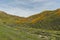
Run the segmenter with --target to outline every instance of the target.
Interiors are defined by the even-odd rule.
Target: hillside
[[[26,17],[21,17],[13,15],[7,14],[6,12],[0,11],[0,40],[60,40],[60,9],[56,9],[58,10],[48,11],[50,10],[44,11],[35,15],[33,15],[29,17],[25,18]]]
[[[60,30],[60,9],[56,9],[58,10],[48,11],[44,11],[38,14],[28,17],[29,20],[32,26],[32,27],[37,28],[39,28],[51,30]]]
[[[11,15],[5,12],[1,11],[0,12],[0,23],[2,23],[8,26],[12,26],[13,27],[18,26],[23,26],[24,24],[27,20],[26,18],[13,15]],[[21,24],[22,25],[20,25],[20,24]]]

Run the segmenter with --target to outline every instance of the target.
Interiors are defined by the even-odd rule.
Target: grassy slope
[[[35,28],[35,27],[39,27],[39,25],[40,23],[38,23],[40,19],[40,17],[38,18],[38,20],[35,21],[35,19],[36,17],[34,16],[33,19],[29,19],[29,21],[28,22],[26,21],[27,19],[15,16],[9,15],[4,13],[2,14],[2,12],[0,12],[0,40],[60,40],[60,31],[54,31],[54,30],[46,30],[46,29],[42,29],[42,28],[41,29],[39,28],[39,29]],[[30,22],[35,23],[35,22],[38,23],[38,24],[35,25],[34,28],[31,28],[31,27],[34,27],[30,25]],[[43,23],[48,20],[45,19],[45,21],[43,21]],[[48,12],[50,13],[51,11]],[[31,22],[30,20],[32,20]],[[43,17],[43,16],[40,16]],[[49,14],[49,15],[51,15]],[[46,16],[46,17],[48,17]],[[36,25],[38,25],[36,26]],[[37,16],[38,17],[38,16]],[[35,18],[34,17],[35,17]],[[34,20],[34,21],[33,20]],[[38,21],[38,22],[37,21]],[[59,21],[58,22],[59,22]],[[30,26],[30,27],[29,27]],[[46,27],[45,27],[46,28]]]
[[[60,9],[56,9],[58,10],[50,11],[45,11],[40,13],[42,14],[37,14],[32,16],[28,18],[30,22],[32,27],[34,28],[38,28],[51,30],[60,30]]]
[[[38,35],[31,34],[24,31],[26,30],[21,29],[21,31],[20,31],[15,28],[10,27],[2,24],[0,24],[0,40],[37,40],[41,39],[36,36]]]
[[[0,25],[0,40],[53,40],[51,39],[56,40],[58,39],[56,38],[60,39],[60,31],[55,31],[47,30],[39,29],[31,28],[19,27],[19,29],[15,27],[12,27],[14,28],[1,24]],[[42,35],[42,37],[39,37],[39,35]],[[45,38],[46,37],[48,38]]]

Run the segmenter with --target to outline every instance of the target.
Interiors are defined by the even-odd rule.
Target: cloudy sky
[[[1,10],[14,15],[22,16],[26,17],[34,14],[39,13],[44,10],[51,10],[55,9],[60,8],[60,0],[0,0],[0,10]]]

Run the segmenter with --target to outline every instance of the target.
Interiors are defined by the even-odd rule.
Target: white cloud
[[[34,10],[40,10],[38,12],[43,10],[50,9],[50,8],[53,9],[52,7],[57,6],[54,4],[59,4],[54,1],[50,2],[52,1],[47,1],[49,2],[42,3],[41,2],[42,6],[39,5],[34,7]]]
[[[17,1],[29,1],[38,2],[42,2],[47,1],[49,0],[14,0]]]
[[[49,0],[30,0],[33,2],[42,2],[47,1]]]
[[[0,7],[0,10],[4,11],[10,14],[15,15],[27,17],[33,14],[35,12],[28,9],[25,9],[16,7],[12,7],[8,5],[4,4],[0,5],[5,7]]]

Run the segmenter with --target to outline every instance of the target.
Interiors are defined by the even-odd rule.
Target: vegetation
[[[60,40],[60,9],[56,9],[58,10],[50,11],[45,11],[35,15],[33,15],[27,18],[15,16],[8,14],[2,11],[0,11],[0,40]]]
[[[51,30],[56,30],[60,31],[60,10],[58,8],[57,10],[51,11],[46,11],[42,12],[39,14],[34,15],[28,18],[32,20],[30,20],[28,21],[32,21],[30,22],[33,28],[39,28]]]

